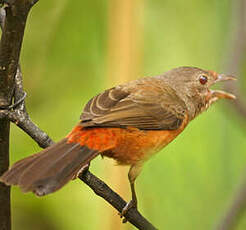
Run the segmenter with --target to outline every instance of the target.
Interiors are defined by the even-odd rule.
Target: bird
[[[130,208],[137,208],[137,197],[135,189],[135,180],[141,172],[143,165],[149,158],[162,149],[179,135],[191,121],[215,102],[220,99],[236,99],[234,95],[221,90],[212,90],[211,86],[218,82],[237,79],[231,75],[219,74],[214,71],[188,66],[182,66],[170,70],[158,76],[146,77],[131,81],[106,90],[92,98],[85,106],[81,115],[79,122],[65,138],[45,149],[35,154],[18,161],[0,177],[0,181],[10,186],[15,185],[19,186],[23,192],[32,192],[39,196],[43,196],[54,192],[61,188],[71,180],[77,178],[83,170],[89,167],[91,160],[98,156],[113,158],[120,165],[129,165],[128,177],[130,184],[132,198],[122,210],[123,217]]]

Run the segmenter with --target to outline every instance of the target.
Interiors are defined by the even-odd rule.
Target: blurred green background
[[[56,141],[65,136],[78,121],[82,108],[90,98],[107,87],[132,79],[148,75],[158,75],[174,67],[186,65],[223,72],[223,65],[228,47],[228,39],[231,33],[231,16],[233,0],[190,0],[186,1],[176,0],[135,0],[93,0],[59,0],[40,0],[32,10],[28,20],[21,57],[21,61],[24,78],[24,87],[28,94],[26,101],[31,118]],[[193,229],[206,230],[215,227],[228,206],[232,197],[238,186],[246,163],[245,155],[246,151],[246,128],[229,103],[219,102],[192,122],[176,140],[146,163],[143,171],[137,182],[137,190],[140,210],[158,229],[179,230]],[[134,229],[130,224],[122,225],[117,212],[95,194],[82,181],[77,180],[71,182],[61,190],[46,197],[38,198],[31,194],[23,194],[16,186],[12,190],[12,217],[14,230],[46,230],[117,229]],[[19,129],[12,125],[11,136],[11,163],[40,150],[35,142]],[[119,188],[111,177],[111,162],[98,158],[91,164],[91,170],[116,190],[121,193]],[[118,174],[124,190],[129,191],[126,170],[122,166],[123,173]],[[246,216],[238,226],[238,230],[246,229]],[[124,192],[126,201],[130,199],[129,193]]]

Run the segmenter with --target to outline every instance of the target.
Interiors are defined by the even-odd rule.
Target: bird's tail
[[[32,155],[17,162],[6,172],[0,177],[0,181],[8,185],[18,185],[25,192],[33,191],[37,196],[42,196],[53,192],[64,186],[67,182],[77,176],[78,172],[94,158],[100,153],[100,151],[87,146],[84,142],[89,139],[90,132],[88,133],[80,126],[76,126],[72,132],[68,136],[57,143],[36,154]]]

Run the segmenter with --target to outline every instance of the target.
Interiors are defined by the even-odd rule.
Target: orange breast
[[[169,143],[184,129],[185,125],[176,130],[146,131],[144,130],[139,130],[135,128],[113,130],[117,132],[117,143],[114,148],[109,151],[105,152],[101,155],[113,158],[120,164],[134,164],[140,161],[145,161],[163,148]]]
[[[130,127],[126,129],[118,128],[92,128],[86,129],[81,126],[76,126],[73,130],[67,137],[69,142],[76,142],[86,146],[92,149],[98,150],[102,152],[102,156],[106,156],[114,159],[120,164],[133,164],[139,161],[144,161],[160,150],[173,140],[185,127],[187,124],[188,119],[185,119],[179,129],[175,130],[139,130],[139,129]]]

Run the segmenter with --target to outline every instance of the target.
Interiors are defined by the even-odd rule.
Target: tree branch
[[[2,19],[0,22],[2,29],[2,33],[0,45],[0,105],[1,109],[7,107],[11,104],[14,91],[14,80],[17,68],[23,37],[27,16],[34,2],[30,2],[26,0],[10,1],[5,1],[1,0],[0,3],[5,6],[5,12],[2,8],[0,15]],[[10,126],[9,121],[6,117],[1,117],[0,120],[0,174],[7,170],[9,165],[9,130]],[[0,184],[0,230],[11,230],[10,204],[10,188],[1,183]]]
[[[224,64],[226,71],[235,74],[238,78],[238,85],[232,84],[228,82],[225,89],[237,95],[237,100],[232,104],[234,107],[236,112],[241,116],[244,121],[246,121],[246,105],[245,96],[243,96],[243,92],[240,92],[239,83],[241,79],[240,74],[245,56],[246,46],[246,0],[241,0],[239,1],[234,1],[234,6],[232,14],[233,14],[231,26],[231,31],[233,31],[232,26],[234,29],[236,24],[237,25],[235,33],[231,33],[231,40],[229,46],[229,50],[228,54],[227,59]],[[216,230],[226,230],[235,229],[235,228],[246,209],[246,179],[243,175],[243,180],[236,193],[230,206],[223,217]],[[246,171],[245,169],[243,174],[244,176]]]
[[[226,72],[234,74],[238,79],[237,84],[234,82],[225,82],[226,90],[236,95],[237,95],[237,100],[233,101],[232,106],[234,106],[236,112],[245,120],[246,116],[246,102],[244,93],[240,89],[240,84],[242,76],[240,78],[240,73],[242,69],[243,61],[245,57],[246,47],[246,0],[242,0],[238,1],[234,1],[231,23],[230,28],[231,33],[228,48],[228,54],[224,62],[224,67],[226,70]]]
[[[105,200],[121,213],[123,209],[127,203],[116,193],[107,185],[102,181],[94,175],[88,171],[86,171],[81,174],[80,173],[79,179],[80,179],[90,187],[97,195],[101,197]],[[139,213],[137,209],[133,208],[132,208],[126,213],[125,218],[136,227],[139,229],[148,230],[155,230],[156,228],[149,222]]]
[[[26,110],[25,105],[25,102],[24,102],[13,110],[0,113],[0,117],[5,115],[9,120],[13,122],[30,136],[38,143],[40,147],[45,148],[49,146],[54,143],[49,136],[36,125],[32,122]],[[79,176],[79,179],[88,185],[96,194],[104,199],[116,209],[117,209],[120,213],[127,203],[125,201],[107,185],[105,183],[90,172],[86,171]],[[141,215],[137,210],[132,208],[126,213],[125,218],[131,223],[139,229],[148,230],[155,230],[156,228]],[[22,75],[19,68],[16,75],[16,86],[15,95],[19,97],[14,99],[16,100],[20,98],[24,93],[22,85],[22,79],[21,81]]]
[[[222,219],[217,228],[217,230],[230,230],[235,229],[235,228],[239,221],[245,211],[246,205],[246,180],[244,179],[237,192],[237,193],[234,198],[232,203],[227,211],[225,215]]]
[[[11,110],[6,110],[1,113],[0,114],[0,118],[3,117],[8,117],[9,120],[14,123],[24,131],[31,137],[36,141],[41,148],[45,148],[50,145],[54,143],[45,132],[44,132],[39,128],[38,128],[36,124],[32,122],[26,110],[25,103],[21,103],[21,104],[15,107],[15,109]],[[18,67],[15,79],[15,80],[14,102],[18,101],[22,98],[25,93],[23,90],[22,81],[22,73],[19,66]]]
[[[5,119],[8,123],[8,120],[14,123],[30,136],[33,140],[37,142],[40,147],[45,148],[49,146],[54,143],[49,136],[36,125],[32,122],[26,110],[25,103],[23,100],[23,102],[10,109],[0,110],[0,119]],[[104,199],[120,212],[121,212],[126,204],[124,200],[101,180],[87,170],[87,171],[82,173],[79,177],[82,181],[88,185],[96,194]],[[125,218],[131,223],[139,229],[148,230],[156,230],[156,228],[141,215],[136,209],[132,208],[126,213]],[[15,103],[23,97],[25,93],[23,90],[22,75],[21,71],[20,66],[17,65],[18,61],[14,63],[16,64],[17,71],[13,71],[14,74],[16,72],[13,84],[14,85],[12,93],[10,98],[14,97],[14,101]],[[4,20],[5,15],[0,12],[0,25]],[[5,104],[1,106],[6,106],[7,109],[9,104]],[[7,168],[5,166],[4,172]],[[27,0],[23,2],[28,2]]]

